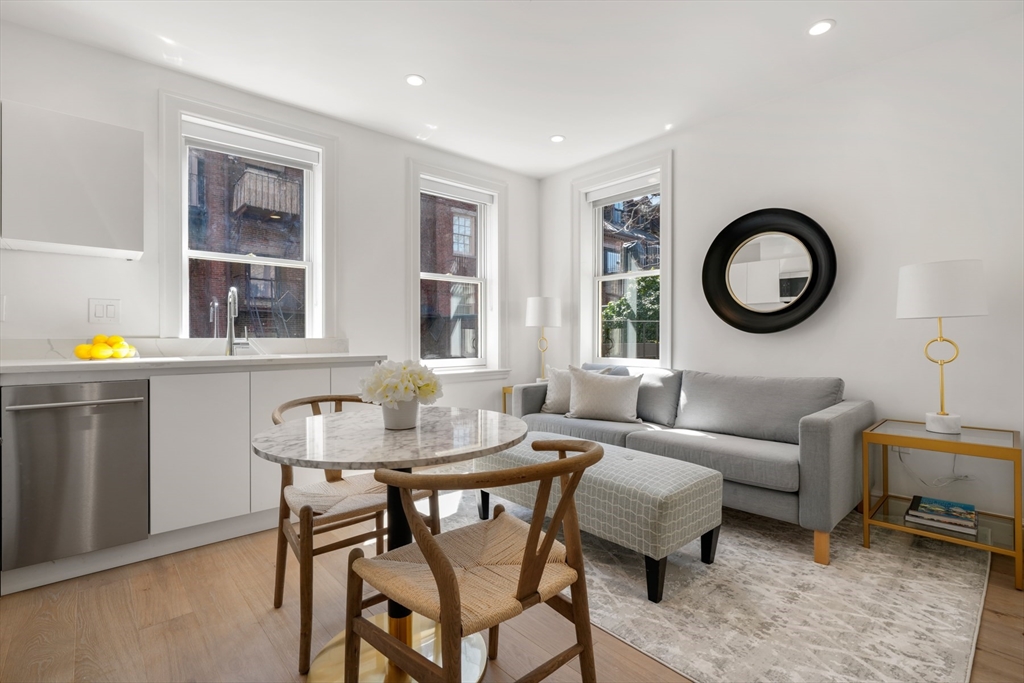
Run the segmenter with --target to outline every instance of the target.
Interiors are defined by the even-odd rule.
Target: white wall
[[[960,258],[983,258],[988,282],[990,315],[947,320],[944,333],[961,344],[962,356],[947,369],[947,404],[966,424],[1021,430],[1024,425],[1024,317],[1024,79],[1022,26],[1019,15],[980,31],[938,43],[799,93],[688,129],[545,179],[541,190],[542,293],[572,301],[576,289],[571,281],[570,185],[573,180],[670,149],[674,158],[674,267],[673,363],[676,367],[735,374],[840,376],[846,380],[848,397],[873,399],[880,417],[923,420],[923,412],[938,409],[938,369],[921,355],[924,343],[936,334],[934,320],[895,320],[897,270],[904,264]],[[811,318],[789,331],[755,336],[732,328],[713,315],[701,289],[701,269],[708,246],[722,228],[746,212],[767,207],[788,207],[812,216],[829,233],[838,254],[838,278],[829,299]],[[1009,464],[959,458],[958,470],[977,478],[931,491],[938,496],[974,502],[986,509],[1012,514]],[[563,366],[572,359],[572,328],[549,329],[549,363]],[[949,473],[950,455],[914,453],[907,460],[929,480]],[[898,463],[891,469],[894,488],[921,491]]]
[[[508,315],[511,322],[522,320],[525,297],[537,294],[538,180],[362,128],[176,72],[6,23],[0,25],[0,99],[11,100],[142,131],[145,136],[145,255],[137,262],[101,258],[0,250],[0,293],[7,296],[6,320],[0,324],[0,336],[7,339],[91,337],[97,330],[86,322],[87,298],[121,298],[121,333],[127,337],[158,337],[160,304],[158,210],[158,91],[164,90],[339,138],[339,210],[335,224],[325,225],[325,231],[335,231],[338,269],[338,307],[328,313],[328,329],[347,339],[352,353],[384,353],[395,359],[409,356],[409,326],[406,316],[406,166],[408,157],[439,167],[509,183]],[[445,403],[500,408],[500,385],[535,377],[534,332],[512,323],[508,331],[510,380],[449,385]]]

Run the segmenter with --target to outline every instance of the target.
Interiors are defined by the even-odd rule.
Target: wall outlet
[[[115,324],[120,322],[120,299],[96,299],[90,298],[88,301],[88,322],[95,324]]]

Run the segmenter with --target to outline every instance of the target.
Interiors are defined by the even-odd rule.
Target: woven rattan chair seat
[[[501,514],[495,519],[446,532],[434,537],[456,573],[461,599],[461,618],[463,635],[468,635],[501,623],[522,613],[523,607],[516,595],[529,525],[509,514]],[[411,544],[375,557],[356,560],[352,567],[365,581],[390,598],[431,619],[440,620],[440,601],[436,583],[418,545]],[[566,547],[555,541],[538,587],[542,600],[547,600],[576,581],[578,572],[566,564]]]
[[[376,481],[372,473],[350,476],[336,482],[323,481],[301,486],[287,486],[284,490],[285,500],[291,511],[297,515],[303,506],[308,505],[312,507],[314,515],[314,527],[352,517],[383,511],[387,509],[386,492],[387,486]],[[417,500],[430,496],[430,491],[413,491],[413,498]]]

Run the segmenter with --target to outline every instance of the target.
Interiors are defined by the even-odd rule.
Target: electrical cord
[[[948,485],[956,481],[964,481],[972,478],[968,475],[956,475],[957,454],[953,454],[952,472],[949,476],[937,478],[930,483],[925,481],[912,467],[905,462],[904,457],[903,449],[899,448],[898,455],[899,460],[906,470],[924,486],[935,488],[940,488]]]

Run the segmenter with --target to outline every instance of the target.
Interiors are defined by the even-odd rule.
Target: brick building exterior
[[[302,170],[208,150],[189,148],[189,249],[239,255],[251,255],[301,261],[303,257],[304,175]],[[211,319],[211,303],[217,302],[217,336],[225,336],[227,320],[226,301],[229,287],[236,286],[239,298],[239,313],[234,322],[236,336],[242,336],[246,327],[252,337],[305,337],[305,270],[301,268],[233,263],[208,259],[190,258],[189,263],[189,337],[214,337],[215,326]]]

